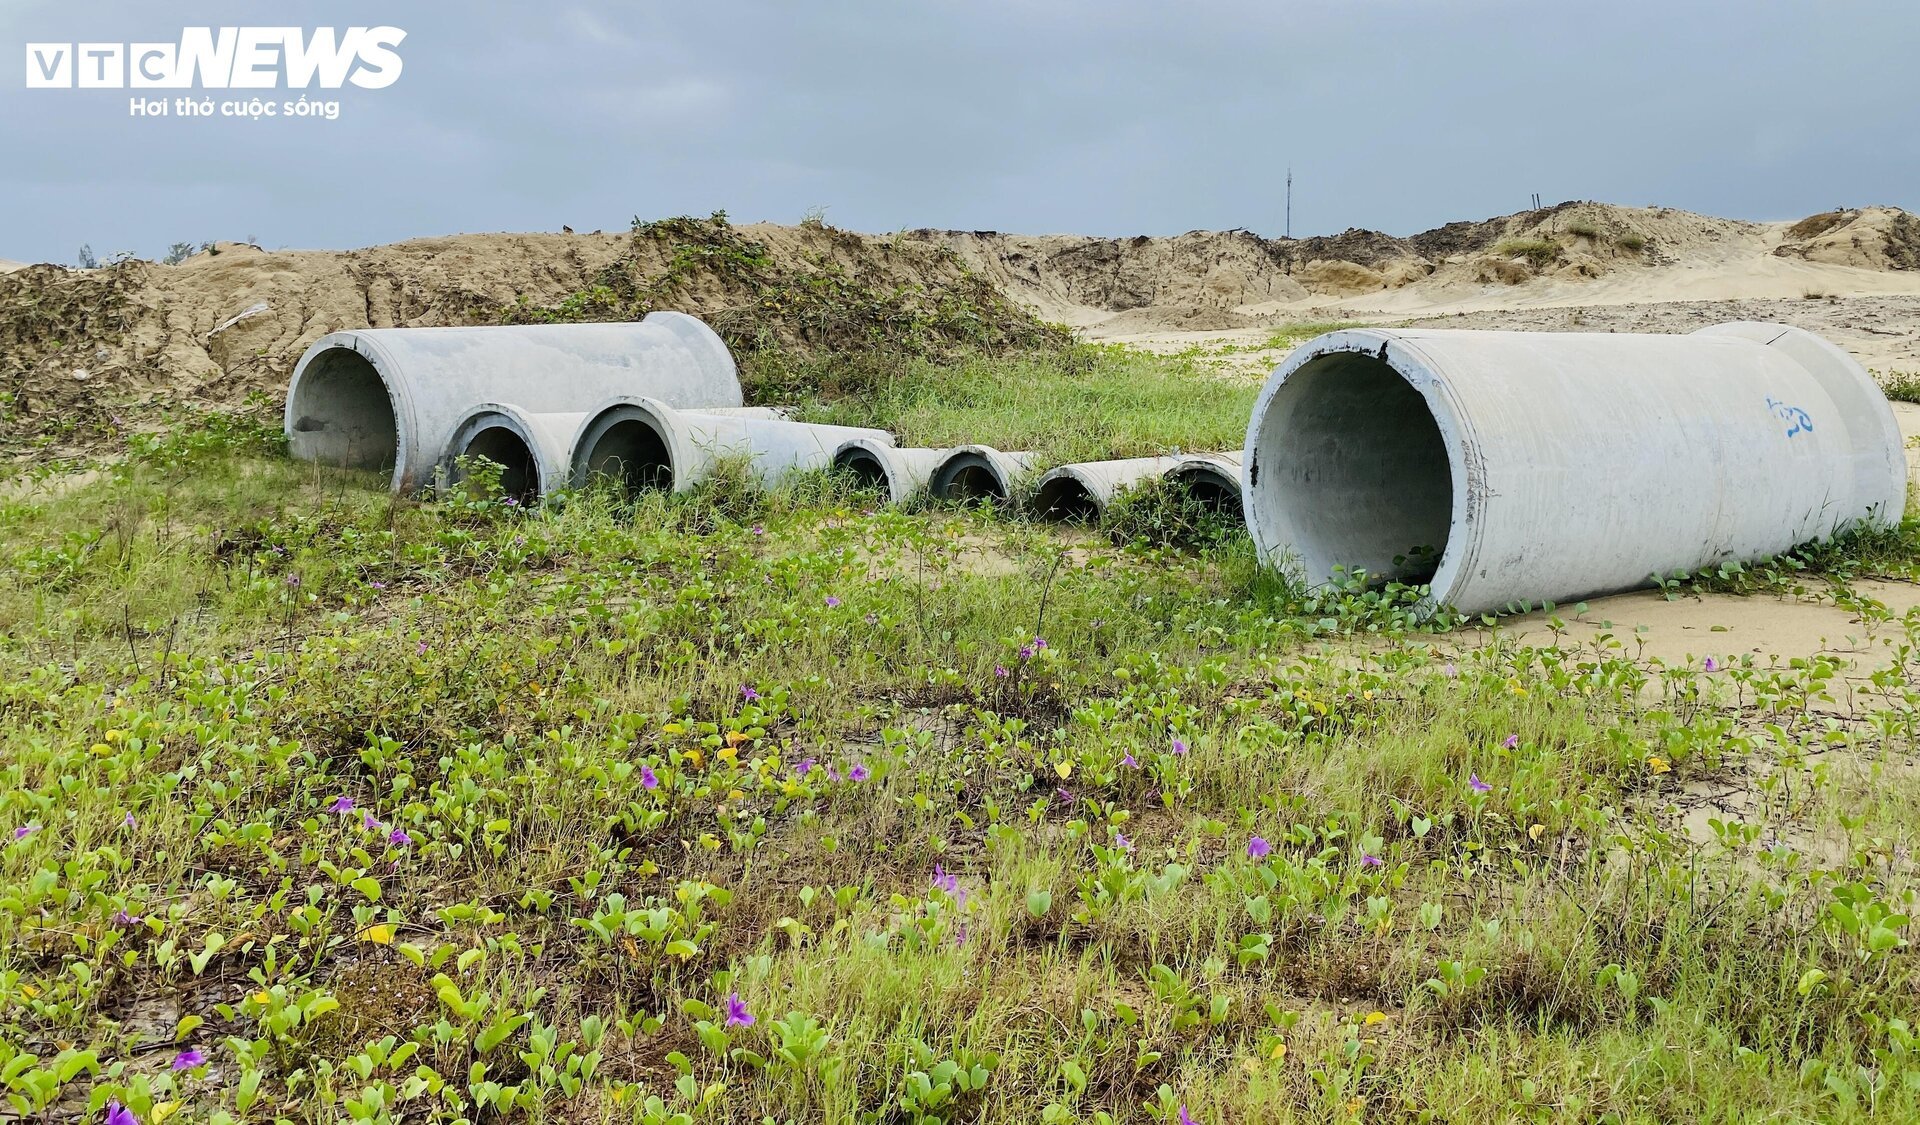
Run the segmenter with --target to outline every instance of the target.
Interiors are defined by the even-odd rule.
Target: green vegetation
[[[1568,223],[1566,229],[1569,234],[1578,237],[1583,237],[1596,240],[1602,237],[1602,233],[1599,227],[1590,221],[1584,220],[1574,220]]]
[[[1626,233],[1616,239],[1616,245],[1625,250],[1637,253],[1645,249],[1649,241],[1644,237],[1635,233]]]
[[[1894,371],[1879,377],[1880,386],[1890,400],[1913,403],[1920,402],[1920,373]]]
[[[1504,239],[1493,246],[1493,253],[1502,257],[1525,258],[1537,268],[1545,266],[1560,257],[1562,250],[1558,243],[1549,239],[1533,238]]]
[[[141,443],[97,479],[14,483],[0,512],[0,1089],[20,1119],[101,1118],[111,1103],[154,1125],[245,1121],[1038,1122],[1912,1119],[1920,1110],[1913,928],[1919,621],[1837,588],[1870,636],[1900,646],[1890,671],[1853,679],[1829,656],[1770,663],[1713,634],[1715,666],[1649,662],[1623,636],[1556,648],[1448,634],[1410,610],[1421,591],[1348,585],[1305,596],[1254,570],[1243,536],[1180,536],[1178,503],[1146,495],[1108,530],[1130,545],[965,510],[890,511],[822,476],[766,493],[733,476],[674,499],[570,495],[532,512],[498,498],[478,472],[462,493],[431,504],[389,498],[376,478],[286,461],[272,432],[207,418]],[[938,442],[960,435],[1077,456],[1236,436],[1247,406],[1222,379],[1135,354],[1079,348],[1038,358],[903,364],[820,410]],[[1745,579],[1802,586],[1913,566],[1920,527],[1911,526]],[[1668,807],[1739,791],[1745,810],[1683,820]]]

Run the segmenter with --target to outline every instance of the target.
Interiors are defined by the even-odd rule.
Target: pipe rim
[[[1333,580],[1332,565],[1344,565],[1330,559],[1325,567],[1309,567],[1293,549],[1294,529],[1268,519],[1260,504],[1258,482],[1262,455],[1268,452],[1261,436],[1269,410],[1290,379],[1316,360],[1343,353],[1370,355],[1384,364],[1419,394],[1438,430],[1447,455],[1451,499],[1447,540],[1419,606],[1427,611],[1450,603],[1478,554],[1479,500],[1475,482],[1484,475],[1473,471],[1479,445],[1465,411],[1460,406],[1434,360],[1399,332],[1389,329],[1363,328],[1329,332],[1300,345],[1268,378],[1256,400],[1248,424],[1240,476],[1243,514],[1258,557],[1267,564],[1304,580],[1310,586],[1322,586]]]
[[[864,460],[877,466],[891,502],[895,504],[903,503],[908,497],[909,485],[903,467],[897,464],[892,454],[894,448],[871,438],[855,438],[844,442],[834,451],[830,464],[833,471],[851,473],[855,462]]]
[[[576,488],[585,488],[592,480],[589,454],[613,427],[624,422],[637,421],[651,429],[666,449],[671,483],[667,492],[683,492],[695,487],[688,470],[695,463],[692,444],[674,410],[658,400],[636,396],[621,396],[592,412],[583,421],[568,445],[568,470],[570,479]]]
[[[936,498],[944,500],[968,500],[989,499],[997,506],[1008,506],[1014,498],[1011,478],[1002,461],[1005,456],[1001,451],[985,445],[968,445],[952,449],[929,476],[928,492]],[[951,495],[951,490],[962,472],[968,469],[980,469],[986,472],[992,481],[995,491],[993,495],[982,497],[959,497]]]
[[[1035,517],[1054,522],[1072,523],[1097,522],[1104,514],[1108,501],[1080,466],[1070,464],[1056,467],[1041,476],[1035,483],[1027,507]],[[1076,503],[1084,506],[1083,510],[1075,511],[1070,507]]]
[[[328,352],[340,350],[355,354],[371,365],[387,393],[396,431],[394,463],[390,479],[390,491],[399,493],[415,473],[414,462],[418,454],[411,439],[415,429],[413,400],[406,382],[396,376],[399,369],[375,338],[353,330],[325,334],[308,347],[297,362],[289,383],[286,404],[283,411],[283,432],[291,441],[295,432],[296,408],[311,365]]]
[[[553,491],[557,483],[551,479],[551,472],[543,457],[534,425],[522,410],[509,404],[481,403],[465,414],[456,425],[436,468],[445,485],[450,486],[462,479],[457,462],[466,447],[488,429],[502,429],[516,437],[526,449],[533,477],[532,486],[533,499],[543,499]]]
[[[1230,462],[1208,455],[1189,455],[1163,473],[1163,479],[1191,492],[1198,479],[1202,479],[1216,487],[1221,495],[1231,501],[1243,516],[1247,508],[1240,468]],[[1229,510],[1225,503],[1213,507],[1215,511],[1226,514]]]

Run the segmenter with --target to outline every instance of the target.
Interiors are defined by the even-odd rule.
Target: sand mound
[[[1785,228],[1782,241],[1772,252],[1777,256],[1872,270],[1920,270],[1920,221],[1907,212],[1895,208],[1877,207],[1820,213]]]
[[[0,274],[4,274],[25,268],[27,264],[4,259],[0,259]]]

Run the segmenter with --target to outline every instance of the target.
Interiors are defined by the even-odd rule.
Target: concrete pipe
[[[455,430],[480,403],[513,403],[532,413],[588,411],[618,395],[646,395],[676,406],[738,407],[743,402],[736,367],[723,341],[700,320],[680,313],[654,312],[640,322],[517,326],[365,329],[336,332],[320,338],[303,354],[292,375],[284,419],[291,454],[301,459],[390,471],[396,493],[425,486]]]
[[[1019,483],[1030,473],[1034,459],[1032,454],[1023,452],[1005,452],[983,445],[966,445],[947,451],[930,476],[928,486],[930,494],[938,499],[955,500],[989,499],[1000,505],[1010,502]]]
[[[501,466],[501,491],[526,504],[568,485],[570,478],[570,441],[586,415],[580,412],[557,414],[532,414],[510,404],[482,403],[457,423],[436,469],[434,486],[441,489],[458,483],[466,477],[470,460],[481,456]]]
[[[685,491],[710,478],[716,464],[727,457],[749,457],[755,472],[770,487],[792,472],[829,468],[836,450],[850,440],[863,439],[882,445],[891,444],[891,436],[882,430],[813,424],[737,415],[679,411],[650,398],[622,397],[605,404],[583,420],[569,444],[569,475],[575,486],[585,486],[602,477],[622,482],[629,492],[650,489]]]
[[[1161,477],[1180,463],[1179,457],[1163,456],[1060,465],[1048,471],[1037,480],[1029,506],[1030,511],[1041,518],[1072,522],[1094,522],[1115,496],[1150,479]]]
[[[1678,335],[1362,329],[1329,333],[1300,346],[1266,382],[1249,420],[1243,490],[1249,529],[1262,558],[1318,585],[1344,567],[1431,586],[1430,600],[1473,613],[1548,601],[1560,602],[1645,585],[1653,576],[1766,557],[1858,524],[1890,525],[1903,516],[1907,479],[1901,439],[1889,406],[1871,377],[1842,351],[1787,325],[1739,323]]]
[[[1164,474],[1169,482],[1185,490],[1190,497],[1212,511],[1238,519],[1242,517],[1243,509],[1241,482],[1243,455],[1240,451],[1181,455],[1176,464]]]
[[[833,468],[848,473],[863,488],[884,488],[893,504],[902,504],[926,488],[934,472],[946,458],[949,451],[920,448],[901,448],[869,438],[856,438],[842,444],[835,452],[832,462]]]

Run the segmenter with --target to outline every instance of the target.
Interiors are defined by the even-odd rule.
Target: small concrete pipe
[[[650,489],[685,491],[708,479],[718,461],[733,456],[747,456],[762,481],[770,487],[792,472],[830,467],[836,450],[850,440],[864,439],[883,446],[891,443],[892,436],[881,430],[794,422],[733,414],[714,414],[676,410],[654,399],[622,396],[602,405],[582,421],[568,445],[569,475],[575,486],[585,486],[599,476],[621,480],[629,492]]]
[[[864,488],[885,488],[892,503],[900,504],[927,488],[931,476],[948,455],[949,451],[920,448],[901,448],[869,438],[856,438],[842,444],[835,452],[832,463],[834,468],[848,473]]]
[[[1030,512],[1041,518],[1072,522],[1090,522],[1098,519],[1115,496],[1150,479],[1161,477],[1180,464],[1180,457],[1160,456],[1061,465],[1050,470],[1038,478],[1029,506]]]
[[[1242,451],[1184,454],[1164,475],[1168,481],[1184,489],[1189,496],[1213,511],[1237,518],[1242,516],[1241,478],[1243,459]]]
[[[291,453],[296,458],[371,469],[391,469],[394,491],[411,491],[427,485],[455,430],[480,403],[512,403],[533,414],[588,411],[619,395],[646,395],[679,407],[739,407],[742,395],[735,364],[722,340],[699,319],[675,312],[654,312],[638,322],[513,326],[366,329],[330,333],[307,348],[292,374],[283,421]]]
[[[1431,600],[1472,614],[1645,586],[1652,577],[1770,556],[1858,524],[1890,526],[1904,515],[1906,468],[1899,429],[1878,384],[1843,351],[1808,333],[1784,325],[1741,322],[1679,335],[1363,329],[1329,333],[1300,346],[1270,377],[1256,401],[1248,429],[1243,494],[1249,529],[1262,559],[1319,585],[1344,567],[1431,586]]]
[[[436,469],[434,486],[442,489],[465,479],[468,459],[483,457],[501,466],[501,491],[525,504],[569,485],[571,439],[586,416],[584,412],[533,414],[509,404],[482,403],[457,423]]]
[[[930,476],[928,486],[930,494],[938,499],[957,500],[990,499],[1001,506],[1010,502],[1019,484],[1031,471],[1035,457],[1029,452],[1004,452],[985,445],[966,445],[947,451]]]

